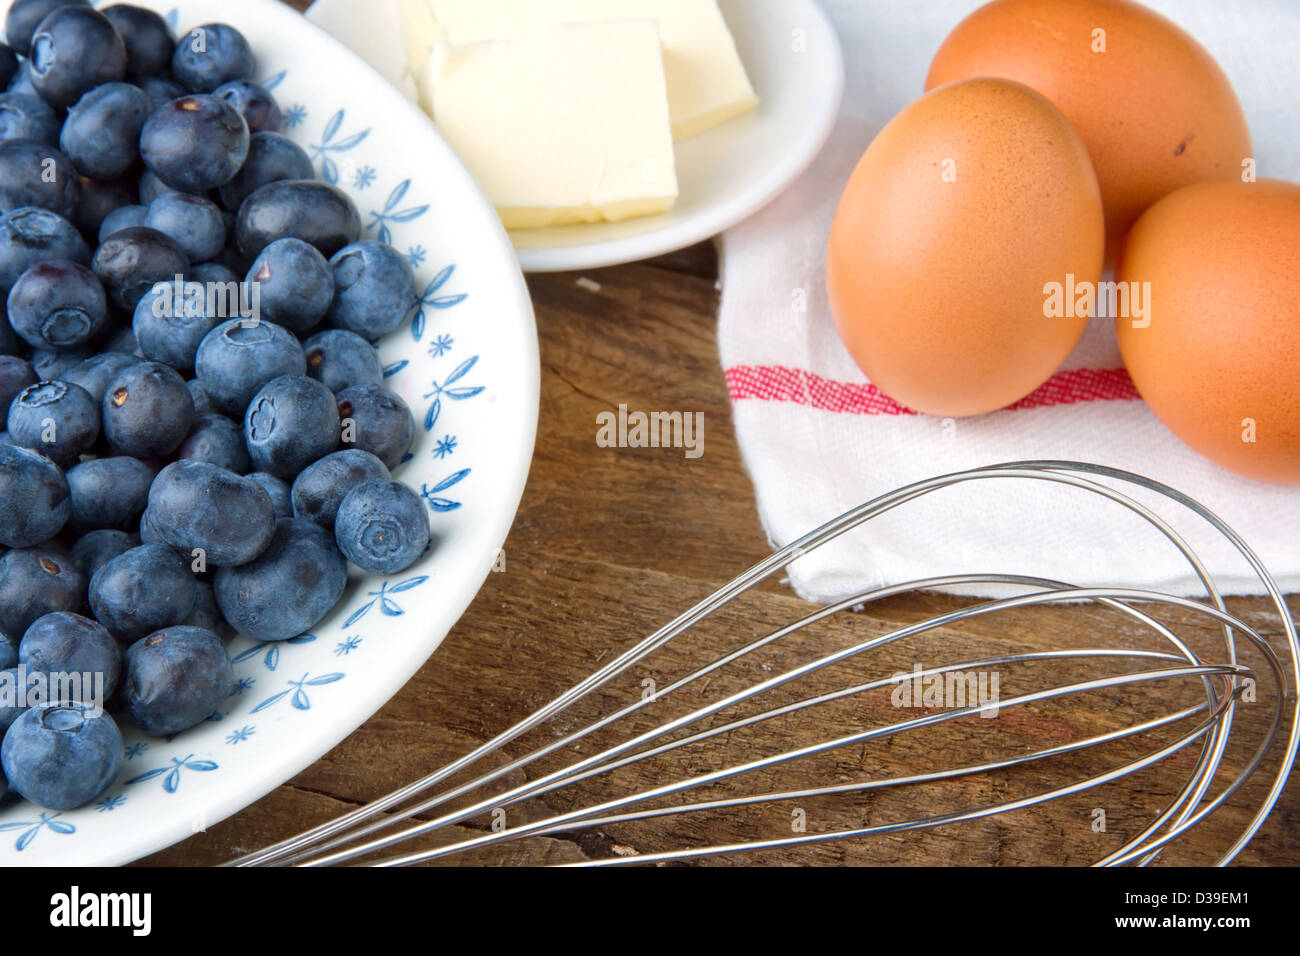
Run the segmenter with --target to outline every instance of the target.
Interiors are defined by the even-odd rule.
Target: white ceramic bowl
[[[315,761],[379,709],[430,656],[491,572],[517,509],[531,459],[539,401],[539,364],[535,323],[526,287],[507,237],[477,185],[425,116],[359,58],[284,4],[265,0],[132,0],[166,13],[179,32],[209,22],[227,22],[244,32],[259,59],[258,77],[272,88],[291,124],[286,132],[312,155],[318,176],[347,190],[362,212],[365,237],[388,240],[415,262],[424,308],[380,346],[389,386],[409,403],[418,421],[413,457],[394,474],[425,495],[438,544],[418,565],[390,579],[353,573],[341,604],[307,636],[271,645],[237,637],[229,646],[240,686],[215,719],[169,739],[149,738],[122,722],[128,750],[122,774],[101,799],[74,812],[51,812],[10,797],[0,806],[0,864],[120,864],[164,848],[240,810]]]
[[[814,0],[720,0],[720,5],[761,103],[757,110],[679,144],[676,156],[680,195],[675,208],[667,214],[619,222],[512,231],[510,235],[525,272],[547,272],[589,269],[649,258],[705,241],[754,214],[784,191],[816,158],[837,120],[844,84],[843,57],[834,27]],[[395,0],[316,0],[307,15],[366,57],[397,86],[413,96],[413,86],[403,72],[400,26]]]

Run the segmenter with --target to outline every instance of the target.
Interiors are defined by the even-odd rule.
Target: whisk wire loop
[[[939,770],[657,806],[645,805],[845,747],[933,727],[990,710],[987,703],[945,709],[759,757],[479,836],[379,860],[381,866],[412,865],[515,840],[658,818],[795,800],[924,785],[1031,764],[1146,735],[1200,717],[1200,722],[1170,742],[1119,766],[1024,797],[917,819],[587,861],[577,865],[620,865],[668,862],[882,835],[955,824],[1032,807],[1106,785],[1153,766],[1199,741],[1201,746],[1190,772],[1161,812],[1097,865],[1151,864],[1172,841],[1208,817],[1250,781],[1272,752],[1288,716],[1290,728],[1273,781],[1256,812],[1218,863],[1229,864],[1255,835],[1280,797],[1300,744],[1300,711],[1287,685],[1300,686],[1300,641],[1283,595],[1256,554],[1212,511],[1160,482],[1107,466],[1061,461],[1027,461],[974,469],[914,483],[869,501],[778,550],[515,725],[455,761],[348,814],[236,861],[232,865],[329,865],[355,861],[481,815],[773,720],[897,685],[900,675],[859,682],[707,726],[705,721],[839,664],[861,662],[870,651],[973,619],[1020,608],[1087,601],[1125,616],[1172,646],[1169,652],[1106,647],[1004,654],[910,671],[907,680],[1052,661],[1129,661],[1146,669],[1063,683],[996,701],[997,711],[1115,689],[1191,679],[1203,685],[1205,702],[1054,746]],[[437,787],[575,705],[780,570],[864,523],[939,490],[968,482],[1005,479],[1051,481],[1106,498],[1146,521],[1182,554],[1206,591],[1206,602],[1144,589],[1087,587],[1026,575],[991,573],[940,576],[875,588],[818,609],[689,671],[652,695],[635,700],[456,786]],[[490,785],[693,686],[707,687],[706,677],[831,617],[906,592],[974,584],[1032,589],[905,625],[803,663],[496,795],[486,792]],[[1229,613],[1212,575],[1182,535],[1153,509],[1099,479],[1108,479],[1152,491],[1205,521],[1246,559],[1272,599],[1287,647],[1287,665],[1255,627]],[[1271,721],[1252,757],[1215,793],[1242,689],[1254,685],[1255,671],[1238,663],[1239,635],[1263,658],[1273,691]],[[1181,611],[1219,626],[1223,636],[1223,660],[1205,661],[1174,630],[1141,608],[1156,606]],[[391,832],[395,826],[463,798],[471,803]]]

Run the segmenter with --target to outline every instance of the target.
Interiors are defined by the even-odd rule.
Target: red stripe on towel
[[[737,366],[726,370],[726,378],[732,399],[788,402],[840,413],[874,415],[911,415],[916,413],[889,398],[873,385],[833,381],[803,370],[777,366]],[[1132,401],[1140,398],[1127,370],[1121,369],[1082,369],[1060,372],[1028,396],[1010,406],[1006,410],[1023,410],[1098,401]]]

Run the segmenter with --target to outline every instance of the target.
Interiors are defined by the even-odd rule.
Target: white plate
[[[180,30],[218,20],[243,30],[259,59],[258,77],[269,84],[293,125],[286,131],[312,155],[319,177],[335,181],[359,204],[367,237],[385,237],[415,260],[426,307],[380,346],[390,386],[410,404],[420,424],[412,459],[394,472],[429,501],[438,544],[419,565],[389,579],[354,573],[342,602],[310,635],[264,646],[241,636],[229,644],[241,690],[223,706],[219,718],[170,739],[149,738],[122,723],[129,753],[123,771],[103,798],[77,811],[57,813],[9,798],[0,811],[0,864],[119,864],[149,854],[233,814],[317,760],[389,700],[431,654],[471,601],[495,563],[520,500],[532,453],[539,401],[539,359],[532,307],[511,247],[493,211],[474,181],[428,120],[360,59],[285,5],[266,0],[135,0],[166,13],[178,6]]]
[[[510,236],[525,272],[544,272],[589,269],[643,259],[680,249],[713,236],[752,215],[776,197],[808,167],[826,141],[838,115],[844,82],[843,56],[833,26],[814,0],[719,0],[760,101],[758,110],[677,145],[680,198],[671,213],[623,222],[511,231]],[[390,55],[380,54],[401,34],[394,0],[317,0],[307,14],[363,54],[374,57],[376,67],[409,90],[409,83]]]

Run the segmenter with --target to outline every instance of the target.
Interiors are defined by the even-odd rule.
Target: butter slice
[[[435,122],[480,182],[508,229],[625,219],[668,211],[678,194],[659,33],[653,20],[563,24],[509,40],[435,45],[427,69]]]
[[[428,72],[428,64],[433,48],[443,40],[443,34],[434,18],[428,0],[397,0],[403,39],[409,71],[416,81],[419,104],[426,114],[432,114],[432,91],[424,80]]]
[[[402,0],[412,5],[410,43],[417,48],[411,67],[419,76],[420,58],[418,47],[432,31],[453,44],[515,38],[555,25],[628,19],[657,21],[662,42],[665,77],[674,138],[679,142],[754,109],[758,101],[716,0]],[[416,7],[423,2],[432,13],[424,16]]]

